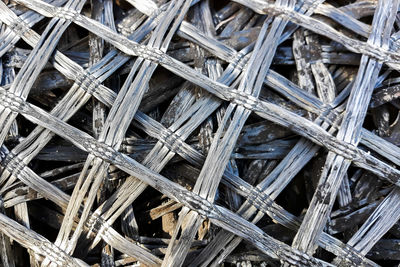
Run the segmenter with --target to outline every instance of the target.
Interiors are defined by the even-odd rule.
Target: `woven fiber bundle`
[[[400,116],[400,33],[399,0],[69,0],[1,0],[0,8],[0,266],[281,266],[397,266],[400,262]]]

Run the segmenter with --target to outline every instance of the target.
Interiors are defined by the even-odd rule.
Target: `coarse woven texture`
[[[397,266],[400,262],[400,101],[400,33],[399,0],[119,0],[1,0],[0,8],[0,266],[324,266]]]

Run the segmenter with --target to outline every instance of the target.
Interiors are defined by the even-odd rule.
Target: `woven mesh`
[[[145,265],[182,266],[203,266],[251,261],[273,266],[280,262],[283,266],[377,266],[382,257],[378,254],[391,249],[395,251],[397,222],[400,217],[399,164],[400,149],[396,146],[397,124],[391,117],[398,110],[396,73],[400,68],[397,13],[400,1],[309,1],[279,0],[275,1],[240,0],[224,3],[217,9],[218,1],[174,1],[128,0],[129,4],[107,0],[86,1],[82,0],[17,0],[0,3],[0,55],[2,59],[0,96],[1,188],[0,240],[3,266],[19,265],[11,240],[27,248],[32,266],[85,266],[100,262],[105,266],[125,265],[137,261]],[[149,186],[170,199],[155,210],[155,219],[174,213],[176,217],[166,246],[152,250],[147,239],[139,234],[135,216],[135,204],[146,198]],[[58,224],[55,235],[35,230],[30,217],[40,216],[40,209],[30,202],[48,207],[49,224]],[[292,194],[299,180],[306,185],[296,189],[307,204],[304,210],[291,211],[277,197]],[[252,247],[241,254],[234,250],[243,240]],[[91,255],[99,243],[103,250],[95,261]],[[385,254],[389,260],[400,260],[398,251]],[[69,148],[68,152],[57,154],[57,146]],[[51,158],[64,163],[61,167],[50,164]],[[373,116],[375,123],[363,123]]]

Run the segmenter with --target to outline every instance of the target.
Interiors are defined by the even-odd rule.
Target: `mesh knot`
[[[63,7],[59,7],[61,8],[57,8],[57,10],[55,16],[66,20],[77,20],[79,13],[76,11],[72,9],[70,9]]]
[[[204,198],[198,195],[199,194],[192,193],[189,191],[181,191],[179,193],[184,200],[192,210],[194,210],[199,214],[204,217],[212,218],[213,216],[214,218],[213,213],[216,213],[217,211],[211,202],[208,201]]]
[[[323,266],[321,262],[311,257],[307,254],[294,249],[290,249],[286,247],[281,247],[281,249],[278,249],[276,253],[281,260],[282,263],[286,263],[290,265],[299,266]]]
[[[41,254],[49,258],[50,261],[58,265],[59,266],[75,266],[75,264],[71,263],[71,261],[64,251],[60,249],[60,248],[53,244],[48,242],[47,240],[40,240],[35,241],[37,240],[33,241],[33,243],[39,250]]]
[[[13,154],[15,153],[10,152],[6,157],[2,163],[1,165],[3,165],[12,176],[18,177],[23,170],[26,166],[21,158],[18,157],[20,156]]]
[[[144,59],[152,61],[154,63],[160,63],[165,55],[162,51],[156,48],[146,46],[138,44],[134,49],[134,50],[138,57],[140,57]]]
[[[181,152],[180,146],[181,147],[182,147],[184,142],[183,141],[180,135],[175,132],[174,132],[168,128],[164,128],[161,132],[161,138],[158,140],[168,147],[168,149],[176,153]]]
[[[2,88],[2,90],[0,90],[0,105],[2,105],[4,107],[9,109],[14,112],[20,112],[20,111],[25,100],[9,91],[7,91]]]
[[[24,36],[26,32],[30,31],[30,28],[28,24],[23,20],[18,17],[16,18],[18,19],[10,21],[10,23],[8,26],[10,29],[11,30],[16,33],[16,34],[20,36]]]
[[[231,62],[234,68],[240,70],[240,71],[244,69],[247,64],[248,60],[248,57],[246,57],[246,54],[240,51],[241,52],[236,53],[233,58]]]
[[[85,90],[88,94],[93,95],[98,87],[101,85],[100,81],[94,76],[89,72],[86,69],[85,71],[78,73],[75,83],[80,87]]]
[[[111,228],[111,226],[107,221],[102,218],[97,214],[91,214],[93,215],[89,217],[85,223],[85,225],[87,228],[89,233],[93,233],[96,235],[102,234],[103,232],[107,231],[107,229]]]
[[[235,89],[230,92],[230,97],[232,102],[245,108],[252,111],[257,109],[259,102],[258,98],[255,97],[250,94]]]
[[[247,201],[254,206],[264,207],[266,210],[270,210],[270,207],[274,204],[274,200],[267,194],[257,187],[254,187],[254,189],[250,191],[250,192],[247,198]]]
[[[92,154],[97,157],[100,158],[105,158],[109,160],[113,161],[116,156],[117,152],[116,150],[109,146],[104,143],[93,140],[88,140],[84,142],[84,145],[88,153]]]

